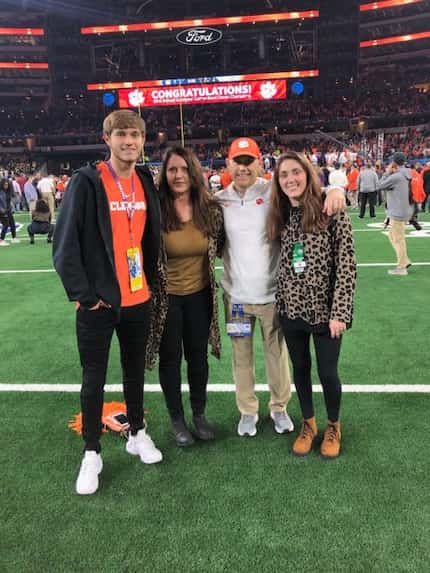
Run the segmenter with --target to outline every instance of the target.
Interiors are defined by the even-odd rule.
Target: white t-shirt
[[[37,186],[38,190],[42,193],[53,193],[53,182],[50,178],[46,177],[44,177],[39,181]]]

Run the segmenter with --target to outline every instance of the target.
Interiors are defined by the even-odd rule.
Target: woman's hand
[[[345,192],[340,188],[334,188],[326,193],[326,197],[324,203],[323,212],[330,216],[340,211],[343,211],[346,207]]]
[[[332,338],[340,338],[340,337],[346,329],[346,323],[335,320],[330,320],[329,322],[329,326],[330,334]]]

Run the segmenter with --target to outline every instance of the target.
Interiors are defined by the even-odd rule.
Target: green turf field
[[[430,559],[428,536],[430,528],[429,458],[430,394],[413,392],[371,392],[373,385],[430,385],[429,372],[430,215],[419,218],[426,223],[424,232],[411,234],[407,240],[409,255],[414,263],[407,278],[386,275],[395,258],[387,237],[378,229],[369,227],[370,219],[359,220],[352,211],[359,268],[355,317],[352,330],[345,335],[341,360],[341,376],[345,386],[368,385],[367,393],[344,392],[342,409],[343,453],[337,461],[322,461],[316,451],[306,459],[295,459],[289,452],[294,436],[275,435],[265,409],[269,394],[261,392],[259,432],[253,440],[236,436],[237,415],[233,392],[210,392],[208,414],[217,431],[217,441],[180,451],[173,443],[161,393],[147,392],[146,403],[150,434],[165,456],[162,464],[146,466],[124,452],[125,440],[109,433],[103,437],[104,468],[97,495],[79,498],[73,491],[81,456],[81,439],[66,426],[80,406],[77,392],[0,392],[2,418],[0,572],[149,572],[303,572],[428,572]],[[41,238],[31,247],[22,229],[20,244],[0,249],[0,311],[2,330],[0,384],[79,384],[80,372],[74,334],[74,313],[54,272],[50,257],[50,246]],[[222,361],[211,360],[211,383],[232,384],[229,341],[224,339]],[[114,343],[107,383],[119,383],[118,350]],[[257,382],[265,383],[260,344],[256,342]],[[323,429],[325,420],[321,393],[315,395],[318,425]],[[295,393],[288,408],[297,426],[301,420]],[[148,384],[157,383],[157,372],[148,373]],[[106,401],[122,399],[119,393],[107,393]],[[383,210],[378,210],[377,222],[383,221]],[[27,225],[27,214],[16,217]]]

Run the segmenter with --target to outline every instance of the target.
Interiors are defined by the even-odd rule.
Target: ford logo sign
[[[177,41],[185,45],[206,45],[215,43],[222,39],[222,31],[212,28],[195,27],[197,28],[190,28],[182,31],[176,35]]]

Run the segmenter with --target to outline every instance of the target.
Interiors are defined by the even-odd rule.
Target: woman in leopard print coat
[[[297,455],[306,455],[311,451],[317,432],[312,397],[310,339],[312,335],[316,353],[318,372],[323,389],[328,418],[328,422],[321,448],[321,455],[327,459],[339,456],[341,436],[339,418],[341,387],[337,369],[340,350],[342,333],[351,326],[356,275],[356,267],[351,223],[346,211],[329,218],[323,211],[323,195],[319,181],[311,164],[306,157],[295,152],[287,152],[280,157],[274,174],[268,232],[270,237],[281,242],[280,266],[278,271],[276,300],[282,327],[293,365],[295,383],[303,416],[302,429],[293,446],[292,452]]]
[[[205,409],[207,398],[208,365],[207,350],[210,342],[214,356],[220,357],[221,344],[218,320],[217,287],[215,276],[215,262],[217,254],[221,254],[224,240],[224,232],[222,212],[216,199],[209,194],[198,159],[192,151],[178,146],[168,150],[161,169],[159,187],[163,234],[162,239],[163,247],[159,270],[164,279],[160,283],[160,289],[152,293],[153,303],[158,318],[151,332],[147,353],[147,366],[153,366],[159,352],[159,378],[171,419],[172,429],[177,445],[188,446],[194,444],[194,439],[185,422],[181,388],[181,366],[183,352],[186,361],[191,405],[193,416],[194,434],[204,441],[214,437],[214,430],[205,418]]]

